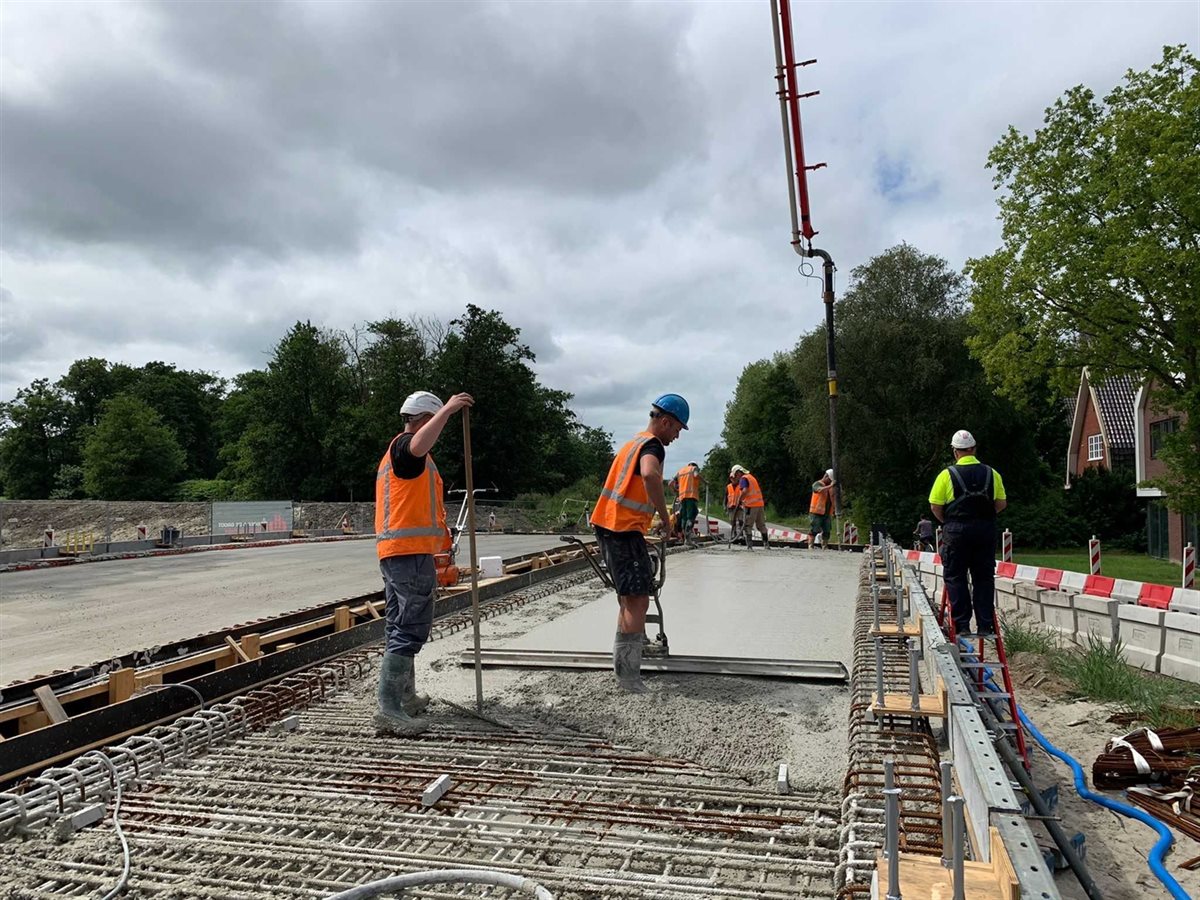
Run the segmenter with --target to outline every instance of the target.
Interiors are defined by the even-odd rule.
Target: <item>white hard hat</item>
[[[741,473],[745,473],[747,471],[740,465],[734,465],[729,472],[731,476]]]
[[[427,391],[418,391],[409,395],[404,402],[401,409],[402,415],[431,415],[437,413],[443,406],[442,401],[435,395]]]
[[[968,449],[976,446],[976,441],[972,434],[966,430],[959,430],[954,435],[951,442],[952,449]]]
[[[826,470],[825,475],[830,478],[833,478],[834,474],[834,472],[832,468]]]

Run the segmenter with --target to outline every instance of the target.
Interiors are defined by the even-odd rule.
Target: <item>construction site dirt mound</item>
[[[151,538],[168,525],[180,529],[184,535],[208,533],[210,526],[209,503],[202,502],[48,500],[0,500],[0,545],[4,549],[19,549],[43,546],[44,529],[52,528],[60,542],[72,532],[90,532],[94,541],[130,541],[138,539],[138,525],[145,525]]]

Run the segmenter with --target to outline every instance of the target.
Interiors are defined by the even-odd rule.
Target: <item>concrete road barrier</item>
[[[1119,633],[1118,609],[1125,602],[1119,598],[1103,597],[1086,594],[1079,594],[1074,597],[1075,629],[1074,642],[1085,648],[1089,645],[1091,640],[1097,640],[1110,647],[1115,646]]]
[[[1122,604],[1118,608],[1119,635],[1122,646],[1121,650],[1123,658],[1131,665],[1152,672],[1159,672],[1164,648],[1165,633],[1163,626],[1164,611],[1147,607]]]
[[[1075,595],[1059,590],[1046,590],[1041,593],[1042,620],[1046,629],[1056,634],[1062,639],[1068,642],[1073,641],[1076,633],[1076,619],[1073,599]]]
[[[1043,619],[1041,600],[1041,595],[1044,589],[1039,587],[1034,583],[1026,581],[1019,581],[1015,587],[1017,602],[1017,610],[1020,615],[1033,622],[1041,623]]]
[[[996,589],[996,607],[1003,614],[1008,613],[1015,614],[1018,610],[1018,602],[1016,592],[1017,581],[1011,578],[997,577],[995,581]]]
[[[1175,588],[1169,607],[1170,612],[1185,613],[1200,616],[1200,591],[1180,588]]]
[[[1200,683],[1200,615],[1193,615],[1189,613],[1167,611],[1163,617],[1164,649],[1161,659],[1160,670],[1162,674],[1167,675],[1194,683]]]

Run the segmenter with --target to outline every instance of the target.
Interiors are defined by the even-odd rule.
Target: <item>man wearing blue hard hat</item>
[[[646,617],[654,581],[654,573],[645,538],[656,511],[663,523],[671,522],[663,485],[665,447],[687,429],[690,412],[687,401],[678,394],[668,393],[653,400],[648,426],[617,452],[591,517],[598,544],[618,594],[619,608],[613,654],[615,672],[621,689],[635,693],[644,693],[646,689],[640,674]]]

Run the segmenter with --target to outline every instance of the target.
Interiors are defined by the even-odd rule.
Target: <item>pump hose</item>
[[[1194,900],[1191,896],[1166,869],[1164,859],[1174,840],[1170,829],[1162,822],[1141,809],[1093,792],[1088,788],[1082,767],[1074,758],[1051,743],[1040,731],[1019,705],[1017,710],[1021,723],[1047,753],[1070,767],[1073,773],[1074,787],[1079,796],[1109,810],[1141,822],[1151,827],[1158,833],[1159,837],[1148,857],[1148,864],[1151,871],[1167,890],[1173,900]],[[984,668],[982,672],[988,689],[994,692],[1001,693],[990,669]]]

